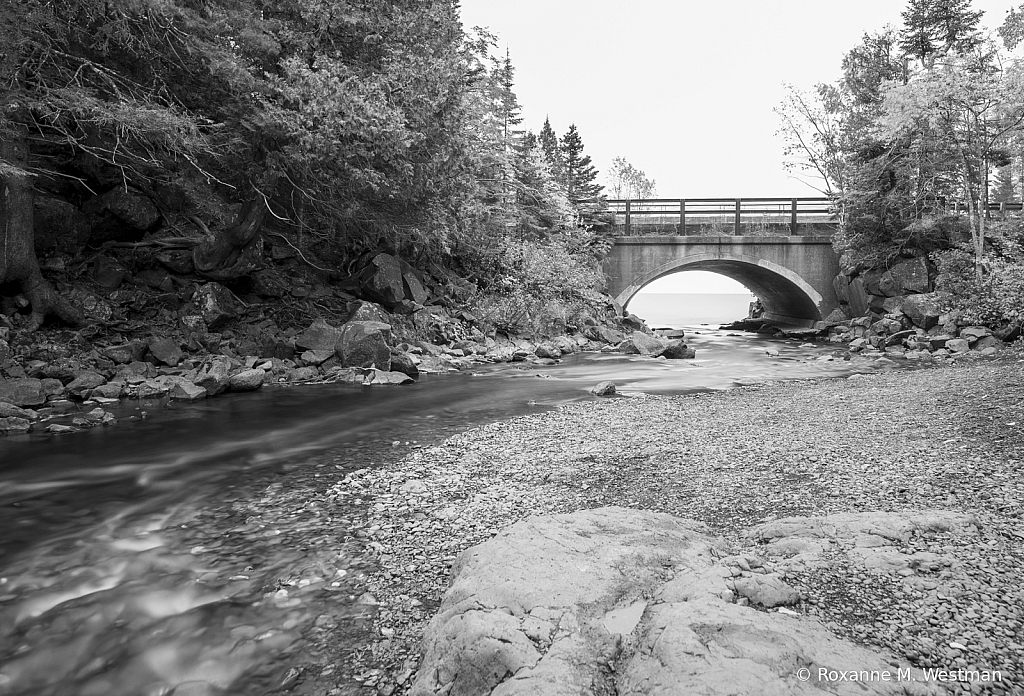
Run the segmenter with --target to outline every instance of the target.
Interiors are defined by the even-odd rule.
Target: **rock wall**
[[[851,351],[872,350],[914,358],[940,357],[973,351],[993,353],[1005,342],[1014,340],[1022,334],[1020,325],[999,327],[994,329],[966,324],[956,312],[945,311],[949,295],[935,290],[936,270],[928,259],[921,257],[899,259],[885,268],[865,268],[851,262],[848,254],[844,254],[841,263],[841,272],[833,281],[840,307],[826,319],[825,324],[829,340],[838,343],[849,343]]]

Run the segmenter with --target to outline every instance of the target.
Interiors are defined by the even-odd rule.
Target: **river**
[[[316,631],[331,630],[339,661],[359,645],[374,605],[363,596],[362,584],[374,568],[366,554],[360,500],[347,509],[324,509],[308,492],[324,488],[347,471],[379,464],[473,426],[593,397],[588,390],[599,381],[613,380],[621,393],[685,393],[766,381],[837,377],[882,367],[827,357],[838,347],[695,327],[687,332],[687,343],[697,351],[697,360],[673,361],[599,353],[572,355],[553,367],[503,363],[445,376],[424,376],[416,384],[397,387],[365,387],[349,385],[271,386],[257,393],[229,395],[194,404],[125,401],[113,408],[118,425],[66,436],[29,435],[0,439],[0,695],[197,696],[228,693],[263,694],[278,689],[302,692],[294,662]]]

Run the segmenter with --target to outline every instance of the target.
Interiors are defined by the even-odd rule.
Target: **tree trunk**
[[[972,242],[975,257],[974,262],[975,277],[977,282],[981,283],[983,279],[984,233],[984,215],[980,209],[979,201],[979,197],[973,190],[969,192],[968,201],[970,214]]]
[[[57,293],[51,284],[42,277],[35,251],[33,218],[34,204],[34,190],[31,176],[25,173],[29,162],[29,146],[25,137],[16,135],[9,138],[0,138],[0,160],[21,171],[3,177],[0,181],[0,225],[2,233],[0,240],[0,283],[17,285],[32,307],[28,328],[31,332],[39,327],[47,315],[55,315],[69,324],[80,325],[85,323],[83,314]]]
[[[208,236],[206,240],[194,248],[192,256],[195,268],[202,276],[218,281],[235,279],[249,274],[259,266],[260,249],[258,244],[259,236],[269,206],[262,193],[256,191],[253,197],[245,203],[231,226],[217,233]],[[266,187],[272,194],[279,176],[275,174],[270,177]]]

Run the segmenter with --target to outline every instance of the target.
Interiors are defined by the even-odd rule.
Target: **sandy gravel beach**
[[[761,385],[697,395],[621,397],[574,404],[555,411],[486,425],[373,469],[352,472],[327,492],[335,504],[360,498],[369,510],[364,536],[369,551],[379,557],[380,570],[369,578],[369,591],[379,604],[374,625],[376,638],[345,673],[381,693],[402,693],[415,666],[422,632],[449,583],[449,569],[457,554],[526,516],[613,505],[660,511],[697,520],[739,546],[751,547],[741,532],[756,523],[788,516],[842,512],[942,509],[974,514],[981,534],[968,539],[942,534],[913,539],[902,552],[933,551],[957,559],[953,567],[937,567],[914,578],[850,570],[843,558],[834,558],[829,572],[791,573],[786,578],[806,598],[798,610],[817,616],[838,634],[891,650],[923,667],[1000,669],[1012,677],[1000,687],[973,685],[987,693],[1024,693],[1024,485],[1020,473],[1024,449],[1024,361],[1011,358],[933,369]]]

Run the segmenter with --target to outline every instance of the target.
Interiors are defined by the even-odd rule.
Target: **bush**
[[[973,250],[965,247],[930,254],[938,269],[935,289],[949,293],[944,310],[959,312],[962,323],[988,326],[994,328],[1008,324],[1020,324],[1024,318],[1024,265],[1019,258],[987,254],[984,262],[985,274],[980,284],[975,277]]]
[[[603,312],[604,299],[596,290],[605,279],[598,267],[598,259],[602,254],[601,243],[587,231],[573,230],[546,243],[530,241],[506,242],[496,263],[498,270],[487,286],[487,291],[478,296],[472,309],[485,331],[495,330],[510,334],[536,333],[550,336],[564,333],[566,327],[579,326],[583,319]]]

